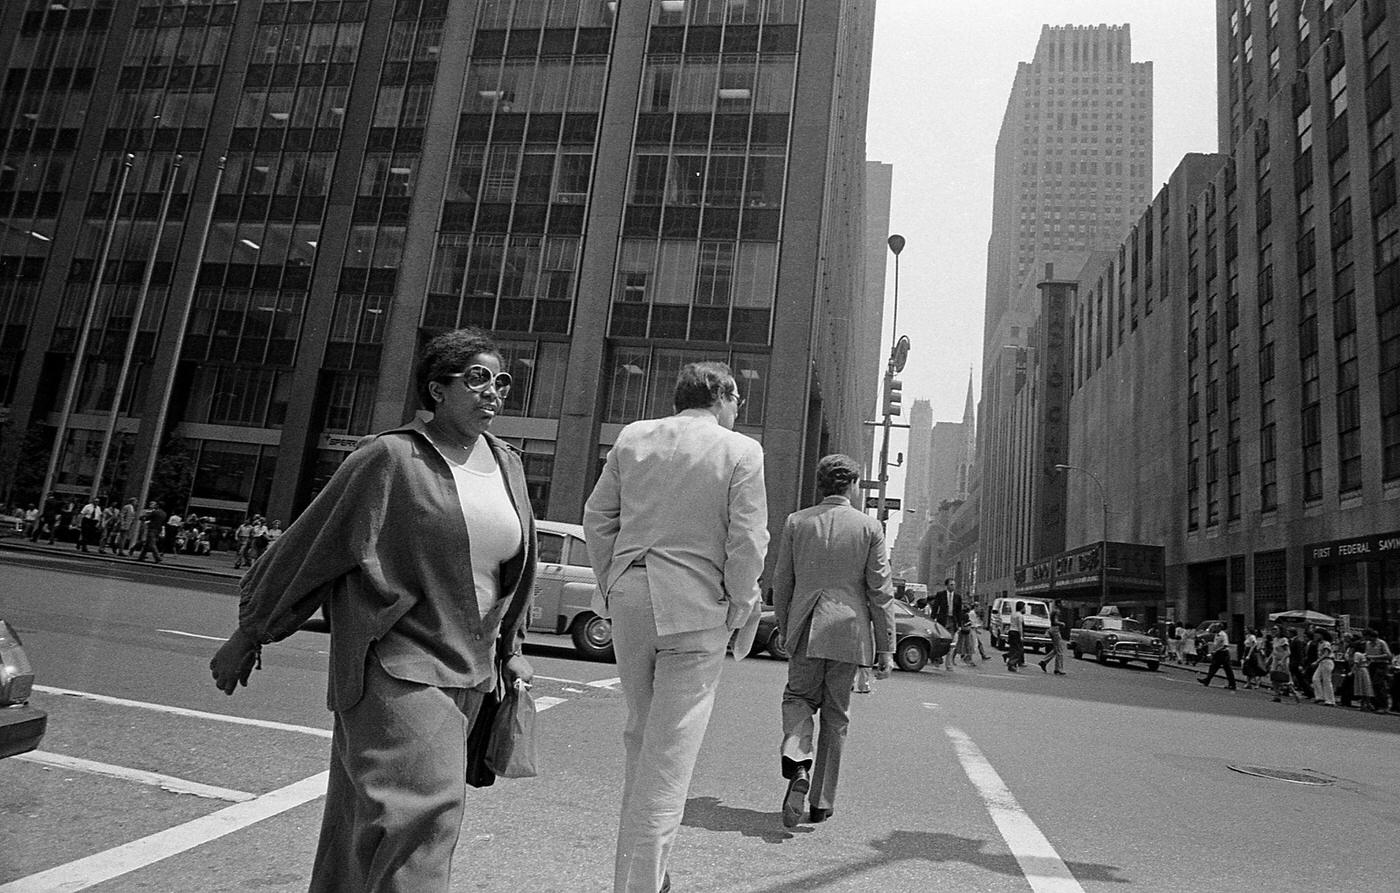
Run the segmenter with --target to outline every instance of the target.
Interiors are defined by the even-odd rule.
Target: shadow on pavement
[[[747,837],[756,838],[768,843],[781,843],[794,837],[794,833],[809,833],[814,829],[808,826],[799,826],[794,829],[782,828],[781,815],[777,809],[771,812],[726,806],[716,797],[693,797],[688,800],[682,822],[683,825],[719,832],[738,832]]]
[[[993,853],[985,850],[986,841],[941,833],[897,830],[884,837],[870,841],[870,846],[878,852],[868,859],[850,862],[835,870],[815,872],[789,879],[771,886],[756,889],[754,893],[805,893],[819,886],[856,877],[880,866],[905,861],[921,861],[935,864],[960,862],[1011,877],[1022,878],[1024,873],[1014,856],[1008,853]],[[1085,862],[1066,862],[1066,866],[1079,882],[1130,883],[1118,867]]]

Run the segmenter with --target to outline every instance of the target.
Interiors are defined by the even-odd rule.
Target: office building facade
[[[536,512],[576,521],[604,454],[623,423],[668,413],[677,369],[695,358],[728,361],[747,400],[737,424],[784,461],[770,464],[768,483],[775,516],[799,503],[820,450],[861,451],[863,404],[841,383],[867,333],[852,333],[851,319],[879,319],[882,290],[871,287],[864,187],[864,120],[874,11],[867,4],[763,0],[470,0],[293,0],[289,2],[33,1],[0,8],[6,79],[0,99],[0,211],[8,222],[0,267],[0,403],[7,407],[3,472],[13,494],[38,495],[32,465],[64,429],[55,493],[149,494],[225,522],[251,511],[289,518],[317,492],[361,435],[397,425],[417,409],[411,374],[418,347],[433,334],[466,324],[486,328],[499,340],[516,386],[492,430],[522,449]],[[81,373],[71,401],[64,391],[81,345]]]
[[[1090,251],[1114,249],[1151,196],[1152,63],[1132,61],[1129,26],[1044,26],[1032,61],[1019,65],[996,146],[992,231],[988,249],[982,385],[978,417],[979,538],[978,585],[992,598],[1012,590],[1015,565],[1029,559],[1037,547],[1029,538],[1033,481],[1024,462],[1034,431],[1027,426],[1031,392],[1021,393],[1033,356],[1028,335],[1037,318],[1045,264],[1053,264],[1061,277],[1073,277]]]

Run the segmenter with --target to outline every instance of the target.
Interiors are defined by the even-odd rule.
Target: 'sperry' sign
[[[1332,564],[1371,560],[1400,555],[1400,531],[1392,532],[1312,544],[1305,546],[1305,564],[1310,565]]]

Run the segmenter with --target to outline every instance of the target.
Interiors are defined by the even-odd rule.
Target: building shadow
[[[896,830],[885,836],[868,842],[875,854],[863,860],[854,860],[840,866],[795,876],[769,886],[753,888],[752,893],[809,893],[826,885],[852,879],[885,865],[908,861],[921,861],[935,865],[958,862],[1011,877],[1021,878],[1025,875],[1015,857],[1008,853],[991,852],[986,849],[987,841],[934,832]],[[1085,862],[1065,862],[1066,866],[1079,882],[1130,883],[1119,867]]]
[[[809,826],[799,826],[793,829],[784,828],[781,823],[781,814],[777,809],[771,812],[726,806],[716,797],[693,797],[688,800],[682,821],[683,825],[718,832],[737,832],[746,837],[758,839],[768,843],[779,843],[793,839],[796,834],[808,834],[814,829]]]

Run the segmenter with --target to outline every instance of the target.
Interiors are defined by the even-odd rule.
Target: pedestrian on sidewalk
[[[796,827],[810,798],[809,820],[816,823],[826,820],[833,812],[849,718],[852,686],[859,667],[874,665],[874,678],[885,679],[892,673],[895,638],[892,585],[883,529],[878,521],[853,506],[862,497],[860,465],[847,456],[836,454],[821,458],[816,472],[819,505],[790,514],[783,528],[773,579],[773,601],[778,629],[790,657],[781,706],[783,736],[780,747],[781,774],[788,782],[782,805],[783,826]],[[819,734],[814,734],[818,715],[820,719]]]
[[[962,596],[956,590],[956,582],[954,578],[945,578],[943,589],[915,602],[915,608],[926,611],[932,620],[951,633],[955,633],[960,625],[960,620],[965,614]],[[945,670],[952,671],[954,666],[954,649],[950,648],[944,655],[943,660]]]
[[[975,620],[976,614],[975,610],[965,610],[962,616],[962,621],[958,626],[955,641],[955,647],[956,657],[962,659],[966,665],[975,667],[974,651],[977,646],[981,646],[976,633]]]
[[[119,527],[120,509],[114,504],[110,504],[103,507],[100,523],[99,546],[99,554],[105,554],[110,550],[114,555],[119,554],[119,542],[120,534]]]
[[[1281,702],[1283,695],[1291,694],[1297,704],[1301,700],[1292,682],[1291,659],[1292,648],[1290,638],[1275,627],[1272,648],[1268,663],[1269,675],[1273,690],[1273,702]]]
[[[1217,671],[1223,670],[1227,685],[1227,690],[1233,691],[1237,689],[1236,679],[1231,664],[1230,644],[1224,623],[1215,623],[1214,628],[1214,635],[1211,645],[1209,669],[1205,677],[1199,680],[1202,685],[1208,687],[1210,682],[1214,677]]]
[[[102,511],[102,501],[100,497],[93,497],[83,505],[79,513],[79,523],[77,545],[77,551],[89,552],[89,546],[98,544],[100,537],[100,526]]]
[[[160,540],[162,535],[167,517],[166,513],[156,500],[151,500],[141,518],[143,533],[143,541],[136,560],[143,561],[149,552],[152,556],[155,564],[162,564],[162,552]]]
[[[1363,633],[1368,672],[1374,692],[1373,703],[1377,712],[1389,712],[1390,673],[1393,655],[1389,646],[1374,628],[1366,628]]]
[[[1363,645],[1358,644],[1352,651],[1350,656],[1352,673],[1352,695],[1357,701],[1358,709],[1368,712],[1375,712],[1375,691],[1368,667],[1368,662]]]
[[[1043,672],[1047,672],[1047,666],[1053,659],[1055,666],[1054,675],[1064,675],[1063,636],[1061,631],[1058,602],[1052,602],[1050,610],[1049,621],[1050,651],[1038,663]]]
[[[1195,666],[1198,660],[1197,653],[1197,645],[1195,629],[1182,626],[1178,631],[1180,638],[1179,650],[1181,664],[1189,666]]]
[[[121,534],[121,553],[129,557],[137,545],[140,531],[140,520],[136,505],[136,498],[132,497],[126,500],[120,510],[119,523]]]
[[[1259,629],[1251,629],[1245,640],[1241,664],[1243,674],[1246,679],[1246,689],[1253,689],[1261,686],[1260,680],[1268,674],[1265,668],[1265,657],[1261,635]]]
[[[232,568],[239,569],[251,565],[252,535],[253,526],[251,517],[245,517],[236,529],[234,534],[235,544],[235,560]]]
[[[1331,634],[1324,630],[1317,630],[1318,636],[1317,663],[1313,675],[1313,689],[1316,702],[1328,706],[1337,706],[1333,683],[1334,653]]]
[[[252,561],[255,562],[266,550],[269,544],[268,529],[264,517],[260,515],[255,515],[252,524],[251,536],[252,550]]]
[[[24,521],[23,536],[31,542],[37,542],[42,517],[41,513],[35,504],[31,503],[25,512],[24,517]]]

